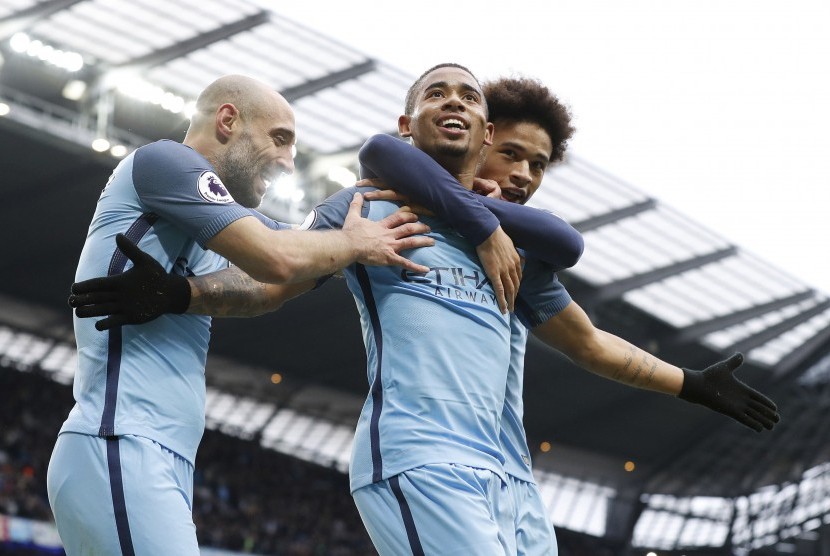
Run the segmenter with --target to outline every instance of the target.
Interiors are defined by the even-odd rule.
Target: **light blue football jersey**
[[[525,265],[515,313],[511,315],[511,350],[503,413],[501,418],[500,439],[505,461],[505,472],[526,482],[535,482],[532,473],[532,463],[523,422],[524,407],[523,398],[524,362],[529,328],[539,325],[560,312],[572,301],[570,295],[558,279],[554,271],[538,261],[530,260]]]
[[[473,247],[447,225],[434,218],[422,217],[436,242],[435,246],[404,252],[404,256],[431,269],[425,276],[395,267],[352,265],[343,271],[358,306],[367,356],[370,390],[357,425],[350,470],[352,490],[430,463],[453,463],[491,470],[504,478],[504,463],[499,440],[499,428],[510,356],[510,316],[501,314],[492,288],[481,267]],[[351,188],[338,192],[315,209],[306,225],[315,228],[340,228],[355,190]],[[397,210],[397,204],[373,200],[364,204],[365,216],[377,221]]]
[[[166,314],[146,324],[117,327],[101,333],[94,328],[96,318],[74,318],[74,326],[78,350],[78,364],[73,390],[76,403],[60,430],[107,437],[129,434],[152,439],[193,463],[204,428],[205,380],[204,369],[210,335],[210,317],[182,314]],[[235,203],[207,160],[189,147],[173,141],[160,141],[137,149],[118,165],[99,198],[75,276],[76,281],[124,272],[132,264],[115,246],[115,235],[123,233],[159,262],[167,270],[182,275],[200,275],[228,267],[228,261],[204,248],[204,244],[229,224],[242,217],[255,216],[271,228],[280,227],[268,218]]]

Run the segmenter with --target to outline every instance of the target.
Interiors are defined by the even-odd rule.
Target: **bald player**
[[[412,216],[400,212],[376,223],[360,217],[361,197],[355,194],[343,230],[320,232],[287,230],[255,211],[271,179],[294,170],[292,151],[295,141],[294,115],[286,99],[262,83],[243,76],[225,76],[210,84],[197,99],[197,109],[183,143],[164,140],[141,147],[118,164],[100,196],[79,261],[75,280],[122,273],[129,263],[121,248],[129,240],[153,255],[170,275],[195,276],[228,267],[228,260],[264,283],[288,283],[308,281],[354,263],[399,265],[413,271],[425,270],[397,254],[404,249],[431,245],[432,239],[410,235],[429,231]],[[144,325],[97,330],[93,320],[74,318],[79,361],[73,389],[76,403],[62,427],[51,458],[47,479],[48,495],[62,541],[69,555],[199,555],[191,508],[195,456],[204,428],[205,384],[204,368],[210,335],[210,317],[182,314],[186,308],[173,306],[170,313]]]

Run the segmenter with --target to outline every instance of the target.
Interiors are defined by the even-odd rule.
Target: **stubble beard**
[[[464,171],[470,154],[470,148],[469,141],[450,141],[446,142],[439,142],[434,148],[434,153],[433,158],[441,164],[445,169],[454,174]]]
[[[237,141],[230,146],[221,157],[214,162],[215,168],[223,183],[235,201],[246,208],[257,208],[261,203],[262,199],[255,191],[254,183],[259,173],[257,161],[253,151],[251,136],[249,132],[244,132]]]

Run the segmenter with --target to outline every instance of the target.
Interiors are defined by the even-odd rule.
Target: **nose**
[[[520,161],[513,164],[510,175],[511,182],[518,187],[527,187],[532,182],[532,178],[530,170],[530,165],[528,161]]]
[[[286,175],[293,174],[295,169],[294,160],[290,153],[288,155],[284,155],[279,157],[277,161],[277,165],[279,170]]]
[[[443,106],[445,108],[454,108],[462,110],[466,109],[458,92],[452,91],[454,92],[449,93],[445,99]]]

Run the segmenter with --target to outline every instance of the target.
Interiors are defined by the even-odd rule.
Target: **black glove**
[[[743,363],[743,354],[737,353],[728,359],[714,364],[701,371],[692,370],[683,368],[684,380],[679,397],[687,401],[703,405],[713,410],[733,418],[744,425],[759,432],[764,428],[771,430],[780,419],[776,405],[773,401],[736,378],[732,372]]]
[[[118,247],[135,266],[121,274],[92,279],[72,284],[68,304],[76,310],[76,315],[80,318],[110,315],[106,318],[96,322],[95,326],[100,332],[116,326],[146,323],[165,313],[184,313],[189,307],[191,295],[190,285],[185,277],[167,273],[161,265],[151,256],[143,251],[123,234],[118,234],[115,241]]]

